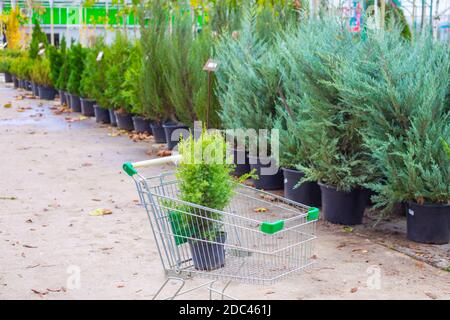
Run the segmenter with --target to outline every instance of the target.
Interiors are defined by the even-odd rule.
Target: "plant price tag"
[[[40,50],[39,49],[38,55],[43,55],[45,51],[45,48],[44,48]]]
[[[38,46],[40,47],[38,48],[42,48],[44,45],[41,41]]]
[[[414,211],[410,209],[408,211],[411,216],[414,216]]]
[[[96,61],[101,61],[103,57],[103,53],[104,55],[103,51],[100,51],[97,56]]]

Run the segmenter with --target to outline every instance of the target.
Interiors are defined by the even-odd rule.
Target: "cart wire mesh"
[[[317,210],[272,194],[243,185],[237,187],[230,203],[223,211],[216,210],[184,201],[179,198],[178,182],[172,173],[166,173],[156,177],[145,178],[139,174],[133,176],[137,187],[141,203],[146,209],[164,270],[168,273],[186,277],[199,276],[219,280],[229,280],[255,284],[271,284],[283,277],[300,271],[311,266],[314,262],[314,244],[317,218],[309,215],[312,211]]]

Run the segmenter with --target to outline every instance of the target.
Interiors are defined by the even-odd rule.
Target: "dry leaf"
[[[255,208],[254,211],[260,213],[269,211],[268,210],[268,209],[263,207],[257,207],[259,208]]]
[[[99,208],[99,209],[94,210],[89,213],[89,215],[94,216],[99,216],[108,215],[112,214],[112,211],[107,209],[103,209]]]
[[[10,103],[6,103],[5,105],[4,103],[4,108],[11,108],[12,106],[12,104]]]
[[[352,293],[354,293],[358,291],[358,288],[354,287],[356,288],[353,288],[349,291]]]

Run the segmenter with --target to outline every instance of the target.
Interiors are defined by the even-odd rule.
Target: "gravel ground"
[[[12,89],[10,84],[0,83],[0,162],[3,168],[0,181],[0,292],[0,299],[151,299],[165,279],[146,214],[137,202],[137,195],[133,181],[121,171],[121,164],[126,161],[135,161],[149,158],[148,152],[151,148],[151,141],[134,142],[126,135],[119,135],[110,127],[96,125],[93,119],[80,119],[78,114],[54,114],[56,102],[17,98],[22,92]],[[317,262],[313,268],[283,280],[272,286],[255,286],[232,283],[227,292],[242,299],[450,299],[450,273],[413,258],[381,243],[379,233],[376,238],[371,234],[345,231],[342,227],[319,222],[316,249]],[[204,289],[185,295],[187,299],[208,299],[208,291]],[[89,212],[98,208],[111,210],[112,214],[104,216],[90,216]],[[159,174],[170,166],[154,167],[148,174]],[[187,288],[203,282],[198,279],[186,281]],[[171,282],[167,291],[176,289],[176,284]]]

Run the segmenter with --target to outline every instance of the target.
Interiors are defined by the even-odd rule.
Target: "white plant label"
[[[100,51],[97,56],[96,61],[98,61],[98,62],[102,60],[104,52],[103,54],[103,51]]]
[[[39,44],[39,48],[42,48],[44,44],[41,42]]]
[[[408,211],[411,216],[414,216],[414,211],[410,209]]]
[[[3,45],[3,48],[7,48],[6,47],[8,43],[9,42],[5,42]]]
[[[285,185],[286,184],[288,183],[288,179],[286,177],[284,180]]]
[[[44,48],[40,50],[39,49],[38,55],[43,55],[45,51],[45,48]]]

